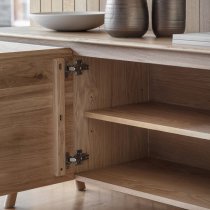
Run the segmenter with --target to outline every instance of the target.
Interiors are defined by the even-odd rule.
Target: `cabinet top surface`
[[[64,53],[68,50],[60,47],[47,46],[39,45],[26,44],[13,42],[1,41],[0,42],[0,59],[4,59],[8,58],[19,57],[31,56],[38,55],[44,55],[55,54],[56,52]]]
[[[29,52],[41,50],[47,50],[56,49],[60,49],[57,47],[46,46],[36,45],[27,44],[17,43],[13,43],[4,41],[0,41],[0,54],[7,53],[25,52]]]
[[[159,50],[171,51],[184,52],[197,53],[206,54],[210,54],[210,49],[203,47],[188,46],[178,45],[172,45],[172,38],[155,38],[153,34],[148,33],[145,37],[133,39],[129,38],[114,38],[103,32],[102,30],[98,29],[86,32],[76,32],[72,33],[68,32],[57,32],[42,28],[42,27],[12,27],[8,28],[0,28],[0,39],[6,40],[8,37],[8,41],[11,41],[12,38],[20,39],[20,43],[24,37],[24,39],[32,39],[36,41],[36,44],[39,44],[40,41],[46,41],[47,45],[49,43],[47,41],[55,41],[55,45],[59,46],[63,46],[61,42],[78,43],[95,44],[100,45],[113,46],[117,46],[131,48],[135,48]]]

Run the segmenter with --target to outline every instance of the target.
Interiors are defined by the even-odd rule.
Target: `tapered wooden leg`
[[[5,202],[5,206],[4,204],[5,209],[10,209],[15,207],[16,200],[17,196],[17,193],[13,193],[8,195],[7,196]]]
[[[76,180],[76,186],[79,192],[80,191],[85,191],[86,190],[86,186],[84,182],[81,182]]]

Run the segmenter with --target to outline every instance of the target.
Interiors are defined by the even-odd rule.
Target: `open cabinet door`
[[[65,159],[66,151],[71,152],[73,147],[72,134],[73,108],[73,77],[70,76],[65,79],[65,63],[71,61],[71,50],[63,49],[56,49],[43,53],[37,54],[24,55],[24,57],[13,57],[6,59],[0,61],[0,195],[9,194],[69,180],[74,178],[74,174],[73,169],[66,170]]]

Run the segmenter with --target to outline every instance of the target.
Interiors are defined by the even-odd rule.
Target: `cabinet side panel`
[[[54,126],[53,101],[53,67],[54,63],[52,58],[45,57],[29,58],[25,58],[1,61],[0,74],[0,116],[1,114],[0,124],[0,195],[8,194],[13,192],[17,192],[69,180],[73,178],[73,170],[67,170],[67,176],[61,177],[55,177]],[[66,120],[66,130],[71,131],[72,121],[72,99],[67,99],[66,104],[71,110],[66,112],[69,114]],[[71,146],[72,138],[68,132],[66,140],[66,144],[69,152]],[[69,83],[65,85],[69,88]]]
[[[148,77],[147,66],[135,63],[129,63],[118,61],[87,58],[85,60],[90,66],[90,70],[86,72],[80,77],[75,77],[74,90],[75,88],[74,105],[75,111],[74,115],[75,119],[75,140],[76,148],[81,148],[90,154],[90,160],[85,162],[79,167],[79,171],[83,171],[103,167],[141,158],[147,156],[147,130],[138,129],[126,126],[85,119],[84,114],[85,111],[133,103],[143,102],[148,100]]]

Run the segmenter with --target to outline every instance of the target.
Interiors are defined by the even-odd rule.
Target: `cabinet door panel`
[[[7,194],[13,192],[17,192],[55,183],[69,180],[73,178],[73,169],[67,170],[64,174],[56,175],[56,164],[57,158],[56,154],[55,123],[55,88],[55,76],[54,71],[56,71],[55,62],[56,59],[47,57],[45,58],[38,58],[34,58],[9,60],[1,61],[0,70],[0,195]],[[66,147],[66,151],[71,151],[73,147],[72,142],[72,112],[73,107],[72,102],[73,80],[70,76],[65,82],[66,96],[66,104],[65,105],[68,115],[65,120],[66,124],[64,130],[67,133],[64,148]],[[65,157],[63,157],[64,165],[65,167]]]

